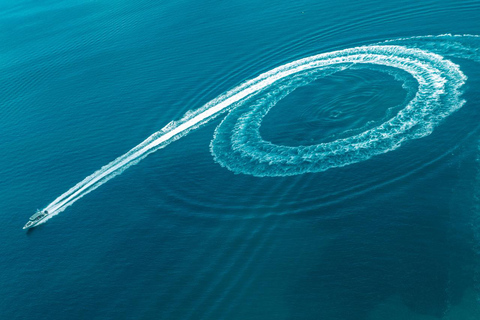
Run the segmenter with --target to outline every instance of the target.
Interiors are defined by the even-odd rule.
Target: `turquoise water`
[[[480,221],[479,42],[477,37],[444,35],[480,35],[480,4],[475,1],[427,1],[420,3],[397,1],[336,2],[238,1],[221,2],[83,1],[0,1],[0,111],[0,180],[1,226],[0,319],[450,319],[477,319],[480,315]],[[36,208],[47,208],[56,214],[51,220],[26,233],[21,228]],[[148,140],[146,146],[174,131],[178,141],[169,140],[141,154],[129,151],[173,120],[178,121]],[[224,112],[183,130],[180,126],[201,113],[186,113],[190,110],[208,111],[224,102]],[[104,166],[123,154],[126,160],[109,174]],[[301,68],[311,61],[320,64],[287,76],[294,66]],[[224,100],[251,89],[250,93],[230,104]],[[139,163],[103,185],[108,179],[142,158]]]

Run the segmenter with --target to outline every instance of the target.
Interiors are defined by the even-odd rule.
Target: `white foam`
[[[53,216],[61,212],[87,194],[157,150],[164,147],[225,112],[230,111],[215,131],[211,146],[212,155],[219,164],[235,172],[261,176],[281,176],[323,171],[365,160],[375,155],[396,149],[406,140],[419,138],[428,135],[446,117],[463,105],[459,90],[467,79],[457,65],[441,56],[446,42],[455,40],[455,48],[462,52],[462,58],[474,54],[469,45],[462,49],[461,40],[465,38],[469,40],[478,36],[442,35],[396,39],[388,43],[353,48],[316,55],[289,63],[262,74],[255,78],[245,82],[214,99],[199,109],[187,112],[180,120],[171,122],[125,154],[90,175],[60,196],[45,208]],[[418,91],[397,115],[376,127],[350,137],[316,145],[296,147],[277,146],[262,140],[258,132],[262,119],[277,102],[298,87],[325,76],[348,68],[353,65],[398,68],[410,74],[418,83]]]

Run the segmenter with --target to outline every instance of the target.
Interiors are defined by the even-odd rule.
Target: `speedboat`
[[[41,223],[49,214],[47,210],[42,211],[38,210],[37,211],[34,215],[33,214],[23,228],[24,229],[29,229],[34,227]]]

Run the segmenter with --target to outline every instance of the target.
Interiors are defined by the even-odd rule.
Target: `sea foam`
[[[446,35],[415,37],[388,40],[378,44],[345,49],[312,56],[283,65],[253,78],[222,94],[198,109],[188,111],[181,119],[171,122],[126,153],[87,177],[56,199],[46,207],[51,217],[61,212],[81,198],[140,161],[150,154],[168,145],[222,114],[228,112],[214,133],[210,146],[211,153],[217,163],[233,172],[258,176],[284,176],[323,171],[364,161],[374,156],[397,149],[406,141],[427,136],[447,117],[460,108],[465,102],[461,97],[461,89],[467,79],[458,65],[446,58],[452,57],[480,61],[478,49],[479,37],[474,35]],[[397,70],[407,73],[418,83],[417,91],[409,95],[410,99],[400,111],[381,124],[350,136],[325,143],[294,147],[275,145],[262,139],[259,132],[262,120],[275,104],[299,87],[349,68],[368,68],[390,72]]]

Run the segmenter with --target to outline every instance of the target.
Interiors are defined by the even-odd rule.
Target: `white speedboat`
[[[37,211],[34,215],[33,214],[23,228],[24,229],[29,229],[36,226],[42,222],[49,214],[47,210],[42,211],[38,210]]]

